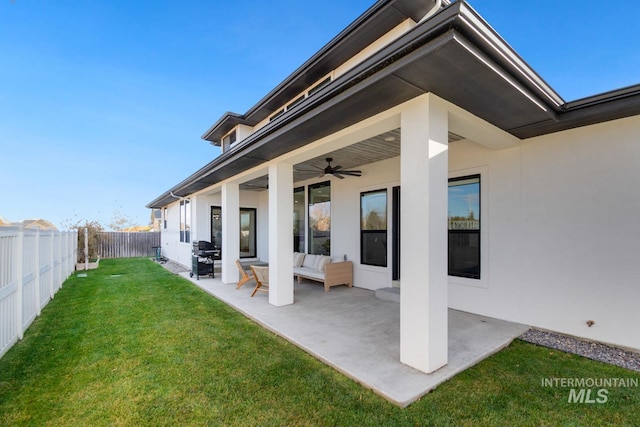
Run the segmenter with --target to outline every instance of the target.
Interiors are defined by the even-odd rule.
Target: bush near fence
[[[116,258],[149,257],[156,256],[156,247],[161,246],[161,232],[98,232],[98,254],[101,259]]]
[[[22,225],[0,227],[0,358],[23,336],[26,330],[49,302],[65,281],[74,272],[77,256],[77,232],[62,232],[55,230],[25,229]]]

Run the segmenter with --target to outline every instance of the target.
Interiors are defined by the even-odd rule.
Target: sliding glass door
[[[256,258],[256,209],[250,208],[240,208],[240,258]]]
[[[304,253],[306,251],[305,242],[305,187],[300,187],[295,189],[294,190],[294,200],[293,223],[293,242],[294,252],[300,252]]]
[[[331,233],[331,193],[330,182],[326,181],[318,184],[309,185],[308,189],[309,195],[309,221],[309,253],[313,254],[330,255],[331,251],[330,243]]]
[[[240,208],[240,227],[239,231],[240,251],[240,258],[255,258],[257,255],[257,243],[256,222],[257,210],[253,208]],[[211,206],[211,242],[217,246],[220,250],[220,256],[222,252],[222,216],[221,207],[217,206]],[[222,259],[220,257],[215,259]]]

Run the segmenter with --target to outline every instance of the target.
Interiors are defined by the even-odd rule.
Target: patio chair
[[[237,285],[237,289],[239,289],[246,283],[250,281],[255,279],[253,275],[251,275],[247,274],[247,272],[243,267],[239,260],[236,260],[235,262],[240,274],[240,280],[239,280]]]
[[[269,286],[268,282],[269,278],[269,267],[261,266],[255,266],[251,265],[250,267],[253,273],[255,280],[257,284],[252,293],[250,297],[253,297],[257,291],[268,292],[268,286]],[[262,289],[263,287],[267,289]]]

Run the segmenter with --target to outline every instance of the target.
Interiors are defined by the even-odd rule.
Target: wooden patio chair
[[[252,275],[247,274],[247,272],[243,267],[239,260],[236,260],[235,262],[240,274],[240,280],[239,280],[237,285],[237,289],[239,289],[246,283],[250,281],[255,279],[256,278]]]
[[[263,266],[254,266],[250,266],[253,273],[256,283],[257,283],[251,295],[252,298],[257,291],[268,292],[269,282],[268,284],[269,276],[269,267]],[[266,287],[267,289],[261,289]]]

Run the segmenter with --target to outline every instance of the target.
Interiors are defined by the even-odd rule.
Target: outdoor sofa
[[[347,261],[340,257],[331,258],[330,256],[305,254],[294,251],[293,257],[294,269],[294,275],[300,284],[303,278],[324,283],[324,291],[328,293],[330,286],[342,285],[346,285],[351,288],[353,284],[353,265],[351,261]]]

